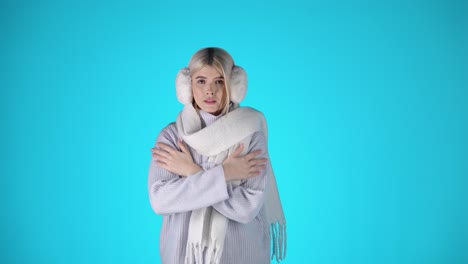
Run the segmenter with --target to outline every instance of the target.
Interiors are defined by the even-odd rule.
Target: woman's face
[[[207,112],[212,114],[217,115],[221,113],[224,107],[226,98],[225,93],[225,83],[224,79],[220,73],[214,67],[209,65],[206,65],[198,71],[192,74],[192,91],[194,99],[197,105],[203,110]]]

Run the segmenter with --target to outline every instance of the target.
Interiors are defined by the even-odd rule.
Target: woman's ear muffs
[[[184,105],[192,102],[193,98],[191,88],[191,78],[189,70],[187,67],[183,67],[178,73],[176,77],[176,95],[180,103],[184,104]]]
[[[230,95],[232,103],[239,104],[244,98],[246,93],[247,87],[247,78],[246,73],[242,68],[238,66],[234,66],[232,70],[231,75],[230,83],[231,87]],[[176,77],[176,95],[179,102],[185,105],[185,104],[192,103],[193,98],[192,94],[191,85],[191,78],[189,69],[187,67],[183,67],[178,73]]]
[[[243,100],[246,94],[247,88],[247,77],[246,73],[243,68],[242,68],[238,66],[234,66],[231,73],[230,84],[230,89],[231,87],[230,94],[230,98],[233,103],[238,104]]]

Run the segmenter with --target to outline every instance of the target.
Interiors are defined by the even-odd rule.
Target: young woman
[[[221,263],[226,264],[257,264],[270,263],[270,248],[272,244],[271,257],[275,257],[278,262],[284,258],[286,247],[285,221],[271,165],[268,159],[266,123],[262,114],[251,108],[238,106],[246,94],[247,82],[246,75],[243,69],[235,65],[233,59],[225,50],[218,48],[205,48],[196,52],[192,57],[187,68],[180,69],[176,79],[176,89],[177,99],[185,106],[178,116],[177,121],[166,126],[157,137],[155,146],[151,149],[153,157],[149,166],[148,189],[151,206],[156,213],[164,216],[160,236],[160,255],[163,264]]]

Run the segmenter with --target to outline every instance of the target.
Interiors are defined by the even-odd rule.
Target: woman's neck
[[[199,112],[199,114],[201,118],[202,122],[202,126],[204,127],[208,126],[212,124],[224,115],[220,114],[218,115],[214,115],[205,111],[200,109]]]

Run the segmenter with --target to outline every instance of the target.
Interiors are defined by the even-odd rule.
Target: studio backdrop
[[[0,186],[0,262],[25,264],[98,263],[159,263],[159,233],[162,218],[151,210],[147,190],[147,173],[151,160],[150,151],[160,130],[175,119],[182,107],[175,97],[175,76],[197,49],[212,46],[225,48],[248,73],[249,87],[243,105],[253,107],[265,113],[269,130],[269,149],[287,221],[288,241],[286,263],[357,264],[468,263],[468,102],[468,6],[466,1],[243,1],[25,1],[0,2],[0,107],[1,111]]]

